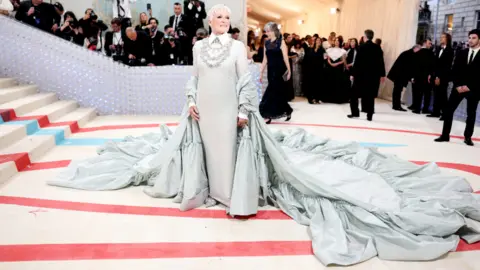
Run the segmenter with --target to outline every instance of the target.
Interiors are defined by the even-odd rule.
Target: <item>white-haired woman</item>
[[[460,238],[454,232],[463,232],[470,241],[480,238],[480,232],[468,218],[480,220],[480,198],[473,193],[464,179],[439,174],[434,166],[421,167],[352,143],[335,142],[310,135],[303,130],[271,134],[259,113],[256,86],[248,72],[246,50],[242,43],[228,37],[230,9],[222,5],[213,7],[208,16],[213,31],[211,37],[196,42],[193,49],[194,73],[187,86],[188,105],[174,135],[163,125],[159,134],[149,134],[136,138],[129,137],[122,142],[110,142],[101,148],[97,157],[74,163],[49,184],[67,187],[91,190],[112,190],[145,183],[150,186],[144,191],[152,197],[173,198],[183,211],[202,206],[215,204],[215,200],[225,205],[229,214],[244,216],[256,214],[259,207],[268,203],[278,207],[298,222],[309,226],[314,252],[323,264],[349,265],[364,261],[377,255],[390,260],[431,260],[455,249]]]
[[[291,73],[288,55],[288,47],[283,39],[277,24],[272,22],[270,22],[265,25],[265,29],[268,39],[265,43],[264,56],[261,68],[260,77],[262,81],[264,69],[268,66],[267,70],[268,74],[268,85],[262,98],[260,105],[260,113],[266,121],[267,125],[271,123],[272,119],[276,119],[286,117],[286,121],[290,121],[293,110],[288,103],[287,83],[290,79]]]

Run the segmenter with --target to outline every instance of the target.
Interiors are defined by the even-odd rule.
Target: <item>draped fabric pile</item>
[[[435,164],[419,166],[391,155],[383,154],[372,148],[365,148],[356,143],[346,143],[318,137],[300,129],[272,133],[264,123],[257,110],[258,97],[249,73],[238,79],[237,90],[239,104],[248,111],[250,125],[238,131],[237,157],[231,203],[227,213],[234,216],[255,214],[262,205],[271,204],[279,208],[299,223],[308,226],[315,255],[325,265],[349,265],[361,262],[376,256],[388,260],[433,260],[456,248],[461,237],[470,242],[479,241],[480,195],[473,194],[470,186],[464,178],[443,175]],[[203,205],[208,195],[208,184],[203,147],[198,124],[187,115],[186,110],[174,134],[165,126],[161,126],[159,132],[136,137],[128,137],[122,142],[110,142],[100,148],[96,157],[73,163],[55,179],[49,182],[50,185],[89,190],[112,190],[140,184],[147,185],[145,193],[153,197],[174,199],[184,211]],[[196,94],[196,80],[194,76],[187,87],[187,95],[194,98]]]

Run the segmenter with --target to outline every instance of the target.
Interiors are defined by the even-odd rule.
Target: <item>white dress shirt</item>
[[[125,12],[124,17],[125,18],[132,18],[130,6],[130,3],[134,3],[138,0],[119,0],[120,4],[120,7],[123,8],[124,12]],[[117,4],[117,0],[113,0],[113,18],[119,17],[119,8]],[[123,12],[120,14],[123,15]]]

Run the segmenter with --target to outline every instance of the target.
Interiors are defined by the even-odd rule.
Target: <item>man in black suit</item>
[[[175,32],[182,30],[188,35],[191,34],[192,25],[190,20],[189,19],[186,15],[182,14],[182,5],[178,2],[174,4],[174,15],[170,16],[169,21],[169,26],[170,24],[173,28]]]
[[[454,112],[463,99],[466,98],[467,102],[467,112],[466,127],[464,132],[465,144],[472,146],[474,145],[471,138],[473,136],[476,118],[476,112],[480,98],[480,79],[478,78],[480,73],[480,43],[479,39],[480,35],[480,29],[474,29],[469,34],[469,48],[458,52],[455,58],[452,71],[454,87],[450,96],[448,102],[444,115],[444,122],[442,134],[439,138],[435,139],[436,142],[448,142],[450,138],[450,134],[452,125]]]
[[[402,52],[396,60],[389,72],[387,78],[394,82],[394,86],[392,96],[392,109],[399,111],[408,111],[401,107],[401,95],[403,88],[407,87],[409,81],[411,80],[412,76],[411,70],[412,70],[414,54],[420,50],[421,46],[416,44],[414,47],[406,51]]]
[[[206,18],[207,14],[206,15],[205,5],[203,1],[195,0],[185,0],[184,3],[185,10],[185,14],[193,24],[193,27],[192,32],[196,32],[199,28],[203,28],[205,23],[202,21]]]
[[[433,110],[432,114],[426,116],[429,117],[440,117],[441,113],[445,111],[445,107],[447,103],[448,97],[448,86],[451,79],[451,72],[454,56],[454,52],[452,46],[452,39],[451,35],[447,33],[443,33],[440,40],[440,46],[435,55],[434,75],[430,77],[429,81],[434,84],[434,89],[433,93],[434,95]]]
[[[362,108],[362,112],[367,113],[367,120],[371,122],[374,112],[375,99],[378,95],[380,83],[384,81],[385,77],[385,68],[382,48],[373,42],[374,34],[373,30],[366,30],[364,38],[365,43],[359,47],[352,73],[354,87],[353,85],[353,94],[350,100],[351,114],[347,116],[350,118],[356,118],[360,116],[360,113],[358,107],[358,98],[361,97]]]
[[[126,30],[127,39],[124,40],[124,52],[126,59],[126,64],[132,66],[144,66],[148,65],[153,64],[152,49],[152,43],[150,38],[145,31],[137,31],[132,27],[128,27]]]
[[[48,3],[44,3],[43,0],[32,0],[30,1],[23,1],[20,5],[15,16],[16,19],[25,23],[33,26],[42,30],[52,33],[54,32],[54,25],[60,25],[59,17],[53,5]]]
[[[430,39],[426,39],[423,43],[421,50],[415,54],[414,61],[412,68],[413,72],[412,89],[412,95],[413,100],[412,104],[409,108],[412,112],[416,114],[425,113],[425,114],[430,113],[429,109],[431,96],[432,86],[429,82],[429,79],[434,72],[434,65],[435,57],[431,49],[432,45],[432,41]]]

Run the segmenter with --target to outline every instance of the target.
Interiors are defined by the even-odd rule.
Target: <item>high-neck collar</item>
[[[222,35],[217,35],[213,33],[212,33],[209,38],[209,43],[212,44],[218,37],[219,42],[223,45],[225,45],[228,41],[230,38],[229,34],[228,33],[220,34]]]

